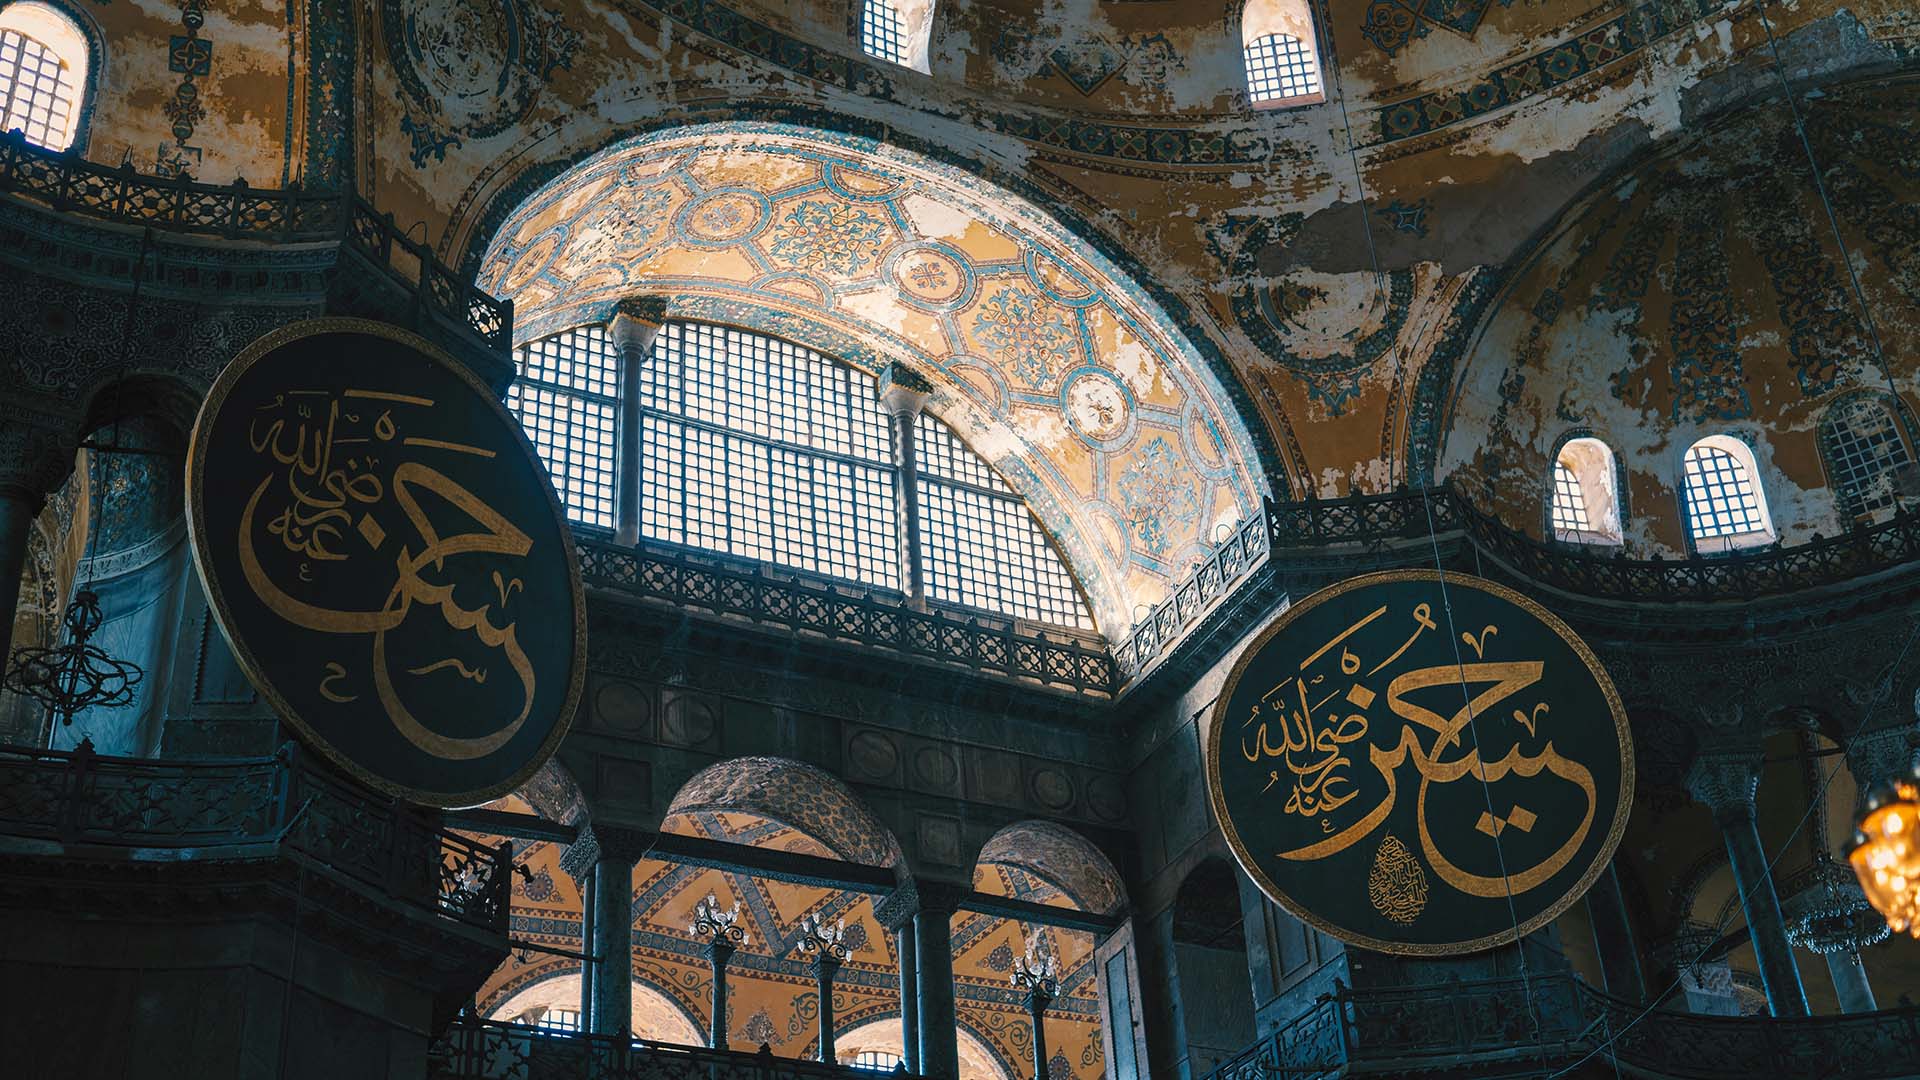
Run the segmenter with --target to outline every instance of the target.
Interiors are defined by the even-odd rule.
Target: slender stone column
[[[4,619],[0,619],[0,674],[10,664],[11,638],[21,586],[26,554],[33,523],[44,503],[44,496],[23,486],[0,485],[0,612],[4,612]]]
[[[1852,951],[1835,951],[1824,955],[1834,987],[1839,1007],[1843,1013],[1872,1012],[1878,1010],[1876,1001],[1859,953]]]
[[[932,392],[932,385],[916,371],[896,362],[881,371],[878,384],[880,403],[892,419],[895,455],[900,483],[897,530],[903,591],[917,608],[926,602],[917,475],[917,420]]]
[[[1643,972],[1616,867],[1610,863],[1597,878],[1586,899],[1604,984],[1603,989],[1613,997],[1635,1003],[1643,1001],[1646,992]]]
[[[833,987],[834,977],[841,963],[829,954],[823,953],[816,958],[813,965],[819,999],[818,1029],[819,1061],[829,1065],[837,1063],[833,1001]]]
[[[640,373],[664,322],[666,306],[664,298],[648,296],[631,298],[620,303],[605,328],[618,356],[621,421],[618,427],[614,539],[617,544],[629,546],[638,544],[640,515],[639,477],[641,472]]]
[[[712,1048],[722,1050],[730,1049],[730,1038],[728,1033],[727,1000],[727,971],[729,962],[736,949],[732,943],[721,937],[709,941],[705,947],[705,954],[710,963],[711,979],[711,997],[709,1041]]]
[[[1791,946],[1786,937],[1784,919],[1755,821],[1754,799],[1759,777],[1757,752],[1709,752],[1699,754],[1688,773],[1688,788],[1695,799],[1710,809],[1723,832],[1730,863],[1741,896],[1751,939],[1771,1012],[1776,1017],[1805,1017],[1809,1011]]]
[[[903,1015],[905,998],[912,997],[915,1016],[913,1036],[906,1044],[910,1070],[937,1080],[958,1080],[959,1070],[950,923],[964,892],[958,886],[916,880],[907,882],[876,904],[874,913],[883,926],[911,935],[914,977],[910,996],[903,973]]]
[[[632,876],[635,865],[650,845],[651,835],[643,831],[597,825],[586,826],[563,858],[563,868],[580,877],[575,868],[591,867],[591,947],[587,950],[594,970],[587,995],[589,1008],[583,1020],[587,1031],[598,1034],[630,1036],[632,965]]]
[[[899,967],[898,976],[901,1011],[903,1062],[909,1073],[919,1074],[917,990],[917,967],[914,935],[909,921],[906,925],[893,928]]]

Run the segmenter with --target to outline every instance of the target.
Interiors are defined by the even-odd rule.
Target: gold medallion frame
[[[1629,816],[1636,779],[1632,737],[1625,710],[1612,680],[1586,643],[1554,614],[1526,596],[1504,586],[1471,575],[1430,570],[1394,570],[1361,575],[1321,589],[1290,607],[1257,634],[1238,656],[1211,710],[1204,763],[1210,807],[1239,865],[1268,898],[1301,921],[1348,944],[1388,954],[1425,957],[1465,955],[1518,941],[1554,920],[1589,890],[1618,848]],[[1616,813],[1600,850],[1580,878],[1563,895],[1518,926],[1473,940],[1441,944],[1407,943],[1369,937],[1331,923],[1293,899],[1251,857],[1226,809],[1218,765],[1225,714],[1246,670],[1264,647],[1298,618],[1340,595],[1374,584],[1392,581],[1443,581],[1446,588],[1464,587],[1486,592],[1518,606],[1560,636],[1581,659],[1602,690],[1613,719],[1621,753],[1621,777]]]
[[[566,691],[553,729],[525,765],[505,780],[473,791],[447,792],[410,788],[369,772],[318,733],[280,694],[248,644],[230,631],[230,613],[222,587],[203,556],[205,451],[203,436],[207,418],[216,415],[241,377],[258,361],[288,343],[327,333],[362,333],[408,346],[450,371],[487,403],[508,428],[521,451],[537,462],[537,454],[518,422],[490,389],[465,365],[420,335],[377,320],[331,316],[309,319],[273,330],[245,346],[224,368],[211,387],[193,426],[187,453],[188,535],[195,565],[221,633],[246,676],[275,712],[313,747],[355,779],[379,791],[420,804],[445,808],[479,805],[517,790],[551,758],[570,728],[584,690],[587,659],[587,630],[584,587],[573,532],[551,483],[542,487],[561,539],[573,609],[573,657]]]

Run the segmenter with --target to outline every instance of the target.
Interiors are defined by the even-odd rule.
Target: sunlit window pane
[[[1869,397],[1853,397],[1834,405],[1822,428],[1836,488],[1854,513],[1867,513],[1894,505],[1893,471],[1912,462],[1913,458],[1887,406]]]
[[[1554,464],[1554,489],[1551,507],[1552,525],[1556,531],[1590,531],[1590,522],[1584,496],[1578,479],[1573,470],[1560,461]]]
[[[1284,34],[1269,34],[1247,44],[1245,51],[1249,96],[1254,103],[1318,96],[1322,91],[1317,61],[1307,44],[1295,37]]]
[[[68,66],[49,46],[14,29],[0,30],[0,109],[0,131],[21,130],[30,142],[53,150],[65,149],[72,140],[73,122],[77,109],[77,89]]]
[[[867,0],[863,5],[861,29],[861,46],[867,54],[894,64],[906,65],[908,61],[905,28],[898,9],[887,0]]]
[[[515,412],[547,468],[568,516],[578,524],[611,529],[615,523],[616,454],[615,443],[619,414],[616,358],[604,331],[594,328],[574,330],[524,346],[515,351],[519,376],[509,389],[507,405]]]
[[[1696,541],[1763,531],[1767,527],[1761,513],[1752,478],[1744,464],[1729,451],[1709,445],[1696,445],[1688,450],[1685,462],[1685,477],[1689,528]]]

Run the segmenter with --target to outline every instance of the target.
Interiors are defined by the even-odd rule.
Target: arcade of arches
[[[1920,766],[1920,20],[1908,0],[333,0],[0,0],[0,594],[17,599],[0,629],[0,1010],[16,1022],[27,1076],[378,1077],[859,1077],[880,1069],[943,1080],[1192,1080],[1213,1074],[1593,1077],[1920,1076],[1920,945],[1871,908],[1845,857],[1871,794]],[[432,811],[373,793],[302,744],[230,646],[195,560],[186,464],[196,416],[228,361],[266,333],[323,315],[375,320],[419,335],[495,393],[539,459],[584,569],[585,677],[564,738],[532,779],[484,805]],[[1386,955],[1343,943],[1268,898],[1242,868],[1209,802],[1206,750],[1222,685],[1253,635],[1319,588],[1371,570],[1434,568],[1496,580],[1563,619],[1611,676],[1633,735],[1634,798],[1615,853],[1571,907],[1517,942],[1460,956]],[[92,599],[88,644],[140,673],[120,697],[61,714],[28,691],[21,657],[72,654],[74,604]]]

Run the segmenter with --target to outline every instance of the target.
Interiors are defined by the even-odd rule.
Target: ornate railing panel
[[[829,585],[775,577],[755,567],[740,567],[648,549],[631,549],[584,537],[579,542],[583,576],[589,584],[787,629],[885,649],[915,657],[964,665],[978,671],[1036,682],[1100,698],[1110,697],[1118,683],[1118,670],[1111,655],[1097,644],[1064,634],[1057,638],[1011,625],[995,625],[938,610],[917,611],[900,598],[844,592]]]
[[[168,231],[277,242],[342,242],[415,292],[426,309],[470,331],[502,353],[511,347],[512,303],[493,297],[460,278],[425,245],[406,236],[392,220],[356,194],[297,189],[254,189],[242,182],[224,187],[179,178],[141,175],[129,167],[114,168],[91,162],[75,154],[54,152],[29,143],[17,132],[0,133],[0,189],[66,213],[78,213],[104,220]]]
[[[1840,584],[1920,561],[1920,513],[1906,513],[1859,531],[1788,548],[1674,559],[1639,560],[1535,539],[1482,512],[1449,487],[1426,491],[1266,505],[1264,521],[1246,524],[1112,649],[1127,680],[1138,679],[1181,640],[1203,614],[1238,588],[1260,566],[1322,561],[1349,547],[1378,553],[1402,548],[1406,565],[1431,564],[1432,549],[1408,542],[1431,538],[1450,548],[1465,542],[1480,556],[1533,583],[1587,600],[1616,603],[1745,602]]]
[[[179,849],[182,858],[220,858],[223,849],[266,844],[296,851],[375,892],[431,908],[457,921],[494,931],[505,931],[511,859],[505,848],[488,848],[444,829],[423,813],[377,798],[300,763],[291,744],[274,758],[187,762],[101,756],[84,743],[76,752],[0,748],[0,836],[53,840],[62,844]]]
[[[1915,1048],[1920,1046],[1920,1007],[1839,1016],[1793,1019],[1698,1016],[1613,1000],[1568,973],[1522,980],[1518,978],[1364,990],[1345,989],[1322,997],[1292,1021],[1212,1072],[1208,1080],[1269,1080],[1277,1076],[1308,1077],[1335,1073],[1349,1065],[1391,1063],[1400,1071],[1469,1067],[1472,1063],[1522,1060],[1560,1069],[1589,1056],[1604,1068],[1616,1063],[1641,1075],[1700,1080],[1748,1080],[1760,1076],[1829,1076],[1875,1080],[1912,1075]]]
[[[919,1080],[901,1068],[886,1074],[811,1061],[777,1057],[768,1052],[746,1053],[548,1029],[463,1017],[456,1019],[430,1049],[428,1080],[486,1080],[545,1077],[569,1080],[849,1080],[882,1076],[895,1080]]]

